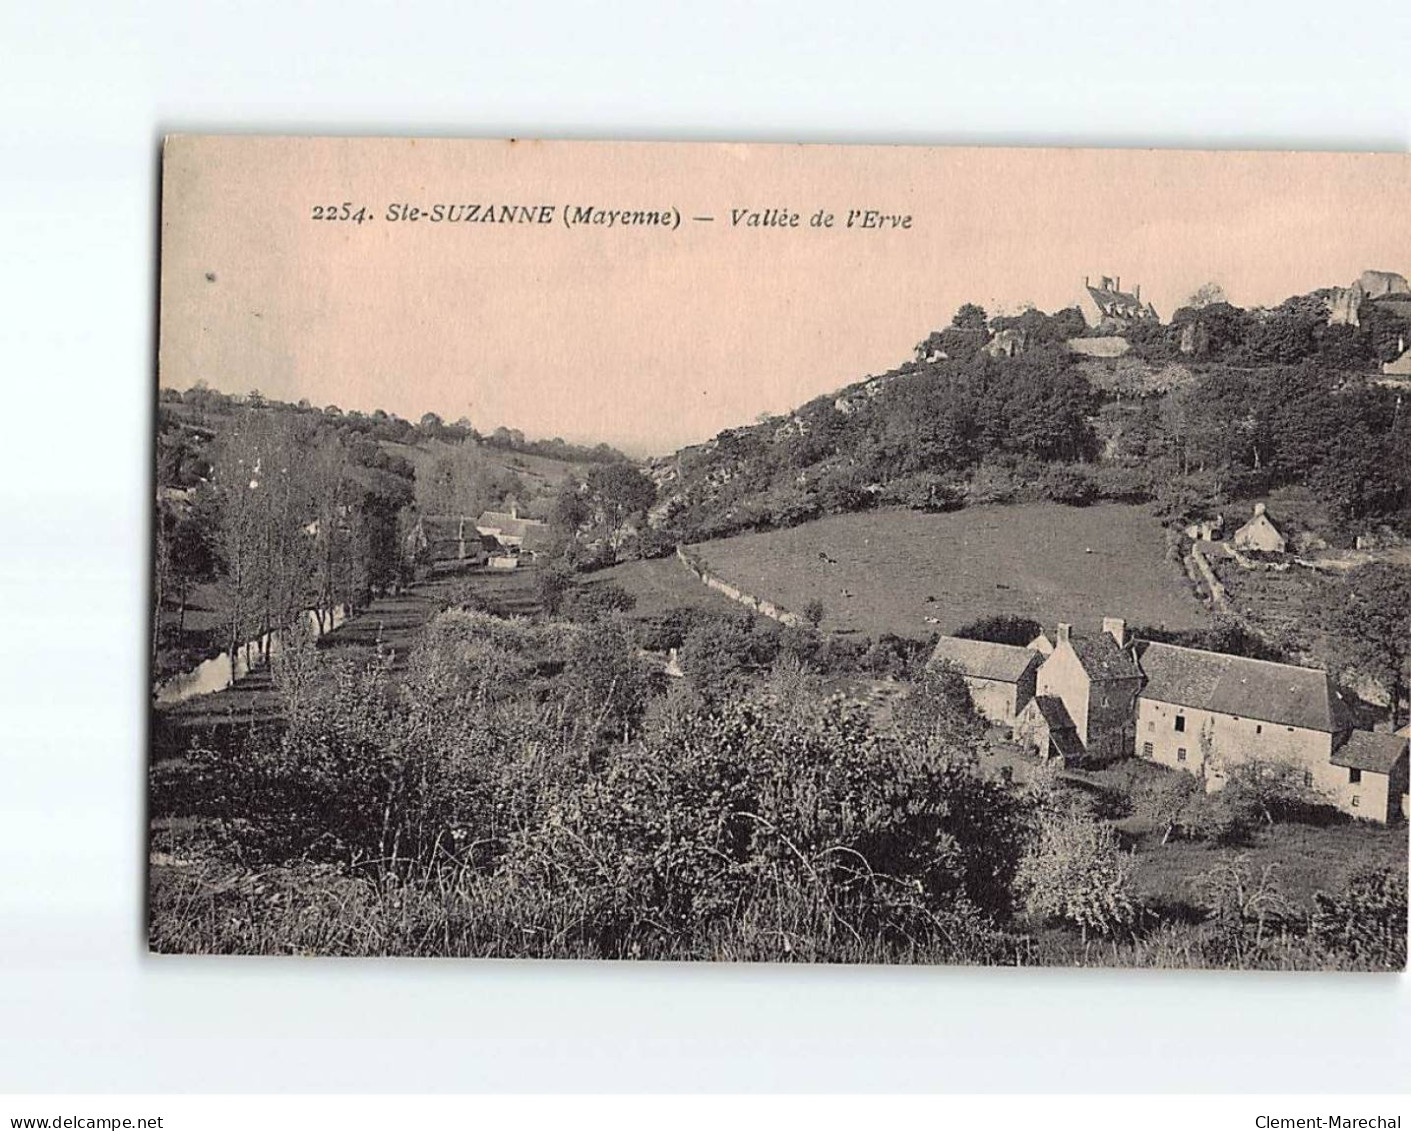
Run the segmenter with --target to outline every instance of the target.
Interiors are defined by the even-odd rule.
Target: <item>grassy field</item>
[[[706,608],[724,612],[741,612],[743,607],[703,584],[678,558],[672,556],[667,558],[629,562],[587,575],[582,581],[584,589],[607,582],[617,584],[637,599],[632,615],[643,617],[657,616],[677,607]]]
[[[1179,566],[1167,559],[1164,531],[1143,507],[1112,504],[1077,509],[1050,503],[972,508],[945,514],[887,510],[831,517],[789,529],[708,542],[693,547],[713,571],[745,590],[797,611],[816,598],[824,605],[824,629],[915,636],[952,631],[981,616],[1002,612],[1031,617],[1048,626],[1060,620],[1094,628],[1103,615],[1122,616],[1133,623],[1177,629],[1202,627],[1209,614],[1187,587]]]

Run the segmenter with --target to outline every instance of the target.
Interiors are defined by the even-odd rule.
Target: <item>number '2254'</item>
[[[340,205],[313,205],[311,211],[311,220],[344,221],[360,224],[371,218],[365,206],[358,207],[355,211],[351,202],[344,202]]]

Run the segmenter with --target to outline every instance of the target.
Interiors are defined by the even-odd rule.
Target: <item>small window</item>
[[[1361,782],[1361,770],[1357,768],[1350,768],[1348,772],[1349,776],[1348,777],[1349,784],[1357,784]]]
[[[1155,720],[1148,720],[1148,731],[1155,731]]]
[[[1360,796],[1355,794],[1351,796],[1351,807],[1355,808],[1360,807]]]
[[[1187,759],[1187,748],[1178,748],[1177,753],[1177,762],[1185,762]]]
[[[1143,743],[1143,756],[1148,758],[1153,756],[1154,752],[1154,748],[1153,743],[1149,742]]]
[[[1303,785],[1310,788],[1313,786],[1313,775],[1311,771],[1305,771],[1303,775]]]
[[[1262,724],[1256,724],[1256,734],[1262,734]]]
[[[1175,717],[1174,724],[1174,728],[1176,732],[1185,732],[1185,717],[1179,715]]]

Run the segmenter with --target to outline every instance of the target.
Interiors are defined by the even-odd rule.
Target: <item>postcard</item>
[[[1406,966],[1411,496],[1411,156],[1367,154],[173,135],[164,142],[152,568],[149,945],[157,953],[486,957],[1383,971]]]

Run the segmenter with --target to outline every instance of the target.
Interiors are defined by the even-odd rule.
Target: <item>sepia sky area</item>
[[[185,389],[199,381],[224,391],[418,417],[428,410],[486,431],[503,424],[535,437],[611,443],[636,454],[665,452],[896,366],[964,301],[979,301],[993,313],[1074,305],[1085,275],[1119,275],[1166,318],[1199,286],[1213,280],[1240,306],[1265,305],[1323,286],[1347,285],[1367,267],[1411,274],[1411,159],[1406,156],[691,144],[175,137],[164,154],[159,368],[162,385]],[[554,222],[543,226],[389,221],[393,204],[553,205]],[[564,208],[679,210],[680,229],[563,225]],[[797,211],[799,228],[732,227],[731,209]],[[878,231],[843,227],[850,208],[912,217],[910,228]],[[377,217],[364,224],[314,219],[312,209],[348,203]],[[820,208],[837,216],[831,230],[808,226]]]

